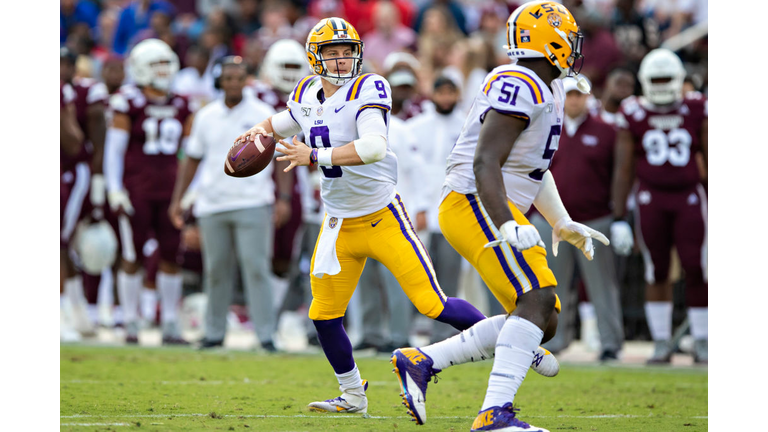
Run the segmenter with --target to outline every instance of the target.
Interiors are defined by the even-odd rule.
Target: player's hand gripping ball
[[[276,142],[272,135],[256,135],[256,140],[252,141],[248,140],[243,142],[238,142],[231,147],[226,157],[224,168],[226,174],[233,177],[248,177],[257,174],[266,168],[272,161],[276,146]]]

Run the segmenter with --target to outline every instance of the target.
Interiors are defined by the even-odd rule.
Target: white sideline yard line
[[[132,424],[130,423],[62,423],[59,425],[64,426],[132,426]]]
[[[362,418],[381,419],[410,419],[410,416],[373,416],[369,415],[365,417],[358,415],[310,415],[299,414],[295,415],[221,415],[221,417],[228,418],[302,418],[325,419],[358,419]],[[651,415],[601,414],[603,415],[570,415],[546,416],[526,415],[527,418],[553,419],[560,418],[595,419],[628,418],[653,418],[708,419],[708,416],[693,416],[687,417],[681,416]],[[186,413],[174,414],[170,413],[168,414],[149,414],[127,415],[122,416],[118,415],[112,415],[108,417],[124,419],[137,418],[158,418],[181,417],[209,417],[211,414],[192,414]],[[430,416],[431,419],[473,419],[477,416]],[[92,415],[81,415],[60,416],[61,419],[88,418],[99,418],[108,416]]]

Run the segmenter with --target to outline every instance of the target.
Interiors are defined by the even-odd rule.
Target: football
[[[224,170],[227,175],[234,177],[246,177],[254,175],[265,169],[272,161],[275,151],[276,143],[272,135],[257,135],[256,141],[247,141],[243,143],[238,143],[231,147],[228,153],[225,161]]]

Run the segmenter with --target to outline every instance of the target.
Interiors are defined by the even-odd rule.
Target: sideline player
[[[157,277],[157,285],[161,302],[163,344],[187,344],[181,337],[176,316],[182,292],[182,279],[175,259],[180,240],[180,233],[169,220],[168,213],[177,170],[177,154],[180,144],[188,137],[193,117],[186,98],[169,92],[170,85],[179,67],[178,58],[168,45],[157,39],[146,39],[133,48],[128,59],[130,71],[136,85],[126,85],[109,100],[114,116],[107,134],[104,165],[110,208],[119,214],[118,218],[122,250],[122,260],[117,279],[118,294],[122,305],[127,334],[126,342],[138,343],[138,318],[137,313],[142,285],[142,248],[152,230],[159,244],[160,260]]]
[[[638,75],[644,94],[642,98],[630,97],[622,103],[615,162],[613,194],[615,226],[625,225],[626,200],[636,175],[637,181],[636,191],[635,224],[645,264],[646,294],[645,311],[656,349],[648,363],[669,363],[673,352],[670,342],[672,331],[672,287],[668,280],[671,247],[676,246],[685,275],[686,300],[694,345],[694,359],[696,363],[708,363],[707,196],[701,183],[695,154],[701,152],[706,163],[708,136],[707,100],[701,96],[683,97],[684,66],[676,54],[666,49],[656,49],[647,54],[641,63]]]
[[[365,392],[368,383],[362,380],[352,354],[352,346],[341,321],[368,257],[375,259],[390,269],[420,313],[463,330],[486,317],[465,300],[447,297],[441,290],[428,254],[415,232],[410,219],[395,189],[397,177],[397,161],[387,142],[387,123],[391,106],[391,92],[388,82],[381,76],[362,72],[363,43],[354,27],[344,20],[336,17],[322,20],[311,30],[306,43],[307,55],[313,74],[302,79],[291,95],[287,109],[256,125],[236,140],[256,140],[256,135],[273,133],[278,137],[287,137],[303,132],[308,139],[308,146],[294,138],[293,143],[281,141],[284,155],[277,159],[290,161],[287,171],[297,166],[318,165],[323,174],[321,193],[326,212],[311,264],[312,302],[308,313],[317,330],[320,343],[337,376],[342,396],[309,404],[311,410],[344,413],[366,413],[368,404]]]
[[[448,242],[476,268],[487,285],[509,314],[489,318],[456,336],[423,348],[407,348],[394,351],[392,359],[408,411],[420,425],[426,420],[425,393],[430,376],[451,365],[495,357],[484,402],[471,430],[541,431],[518,419],[512,402],[532,362],[539,362],[550,353],[538,351],[538,345],[554,336],[560,304],[555,292],[556,281],[546,262],[546,253],[538,232],[523,216],[533,203],[553,228],[553,252],[556,256],[559,241],[564,240],[576,246],[591,260],[594,255],[592,238],[608,245],[605,235],[571,220],[561,201],[549,167],[557,147],[563,121],[565,95],[561,78],[577,74],[573,67],[581,56],[582,35],[571,13],[559,3],[549,1],[525,4],[514,11],[507,22],[508,55],[514,62],[496,68],[487,75],[449,158],[439,215],[440,226]],[[588,84],[582,80],[578,87],[587,92]]]

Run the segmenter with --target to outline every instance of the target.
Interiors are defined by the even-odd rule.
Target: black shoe
[[[261,343],[262,350],[263,349],[268,352],[273,353],[277,352],[277,350],[272,341],[271,341]]]
[[[163,336],[162,339],[162,345],[172,345],[185,346],[190,345],[190,342],[186,341],[186,340],[179,336],[167,335],[169,336]]]
[[[214,340],[202,339],[198,347],[200,349],[208,349],[212,348],[221,347],[223,346],[223,340]]]
[[[599,357],[599,361],[604,362],[618,361],[618,354],[616,351],[610,350],[603,350]]]
[[[353,346],[353,351],[371,349],[371,348],[379,350],[379,346],[368,342],[363,341],[354,347]]]
[[[316,334],[315,335],[309,336],[308,339],[308,343],[310,346],[314,346],[319,347],[321,346],[320,342]]]

